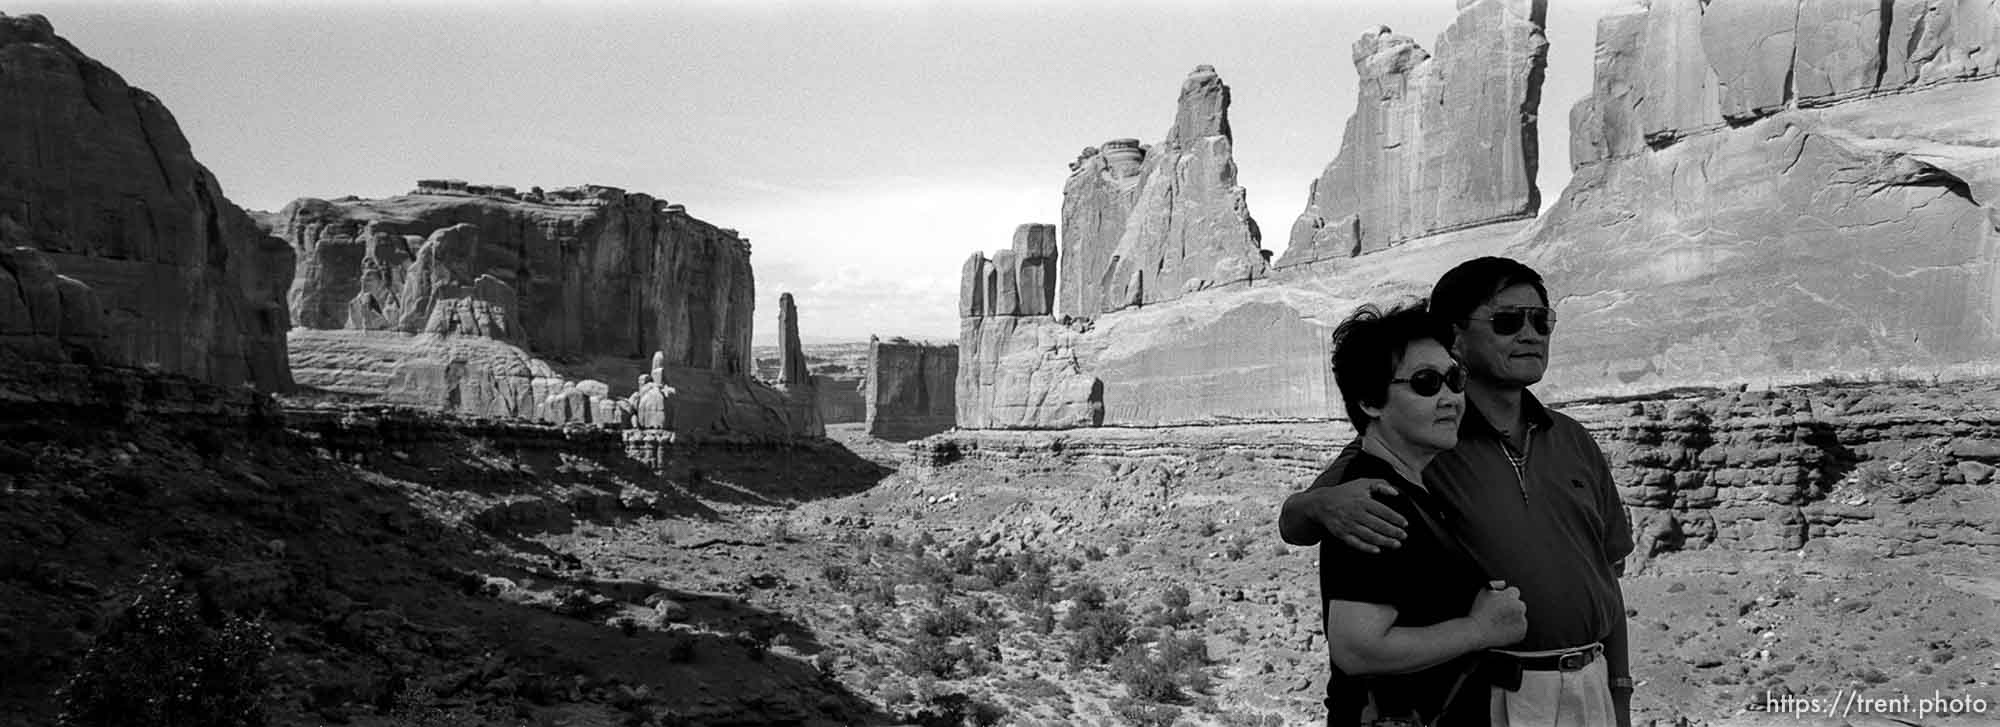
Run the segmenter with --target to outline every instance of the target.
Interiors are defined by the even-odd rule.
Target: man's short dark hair
[[[1432,315],[1422,300],[1385,311],[1372,304],[1364,304],[1337,326],[1332,335],[1332,365],[1335,382],[1350,421],[1358,432],[1365,432],[1369,420],[1361,406],[1381,406],[1386,403],[1389,380],[1393,378],[1408,344],[1422,340],[1433,340],[1448,348],[1453,340],[1449,323]]]
[[[1545,306],[1549,305],[1549,298],[1541,275],[1526,265],[1510,258],[1488,256],[1469,260],[1456,266],[1440,277],[1429,297],[1430,311],[1440,319],[1455,324],[1462,323],[1482,304],[1507,288],[1523,284],[1532,286]]]

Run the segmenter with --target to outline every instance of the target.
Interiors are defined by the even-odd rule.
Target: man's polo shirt
[[[1574,647],[1605,640],[1624,616],[1615,565],[1633,550],[1630,526],[1603,454],[1588,432],[1573,419],[1544,407],[1531,393],[1524,392],[1522,403],[1529,426],[1525,449],[1517,452],[1468,398],[1456,448],[1437,455],[1423,474],[1436,492],[1467,517],[1459,522],[1461,536],[1489,575],[1519,588],[1527,610],[1528,631],[1516,649],[1537,650]]]

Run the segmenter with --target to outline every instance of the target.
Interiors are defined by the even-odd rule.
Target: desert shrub
[[[909,674],[926,674],[941,678],[949,679],[955,675],[962,657],[966,655],[961,648],[955,648],[943,637],[927,632],[920,632],[906,644],[898,660],[898,668]]]
[[[991,583],[994,588],[1004,587],[1015,581],[1021,575],[1012,559],[999,559],[989,563],[981,563],[974,567],[973,574]]]
[[[892,549],[896,547],[897,543],[896,539],[893,533],[887,532],[883,532],[876,538],[875,543],[878,547],[885,549]]]
[[[1016,574],[1012,580],[1006,587],[1018,604],[1045,603],[1054,596],[1054,590],[1052,570],[1048,562],[1028,553],[1016,558],[1012,567]]]
[[[1007,715],[1006,710],[998,705],[981,701],[968,695],[956,693],[934,695],[917,709],[903,718],[922,727],[988,727],[999,724]]]
[[[1030,609],[1024,618],[1026,626],[1036,634],[1047,635],[1053,632],[1056,623],[1052,607],[1046,603],[1040,603]]]
[[[1171,727],[1180,714],[1181,709],[1168,705],[1148,703],[1127,697],[1115,700],[1110,703],[1111,710],[1129,724],[1139,727]]]
[[[971,632],[975,625],[974,617],[953,603],[933,613],[924,614],[917,619],[915,627],[919,632],[945,638],[960,636]]]
[[[841,591],[846,591],[851,580],[852,575],[851,570],[844,565],[835,563],[823,566],[821,570],[822,577],[835,589]]]
[[[1073,602],[1073,606],[1063,624],[1065,628],[1075,629],[1079,627],[1080,620],[1087,612],[1103,610],[1109,599],[1100,585],[1088,580],[1071,585],[1065,592],[1065,599]]]
[[[1179,702],[1185,698],[1172,672],[1160,661],[1149,656],[1143,647],[1135,643],[1123,648],[1111,664],[1112,676],[1126,686],[1130,698],[1151,702]]]
[[[1078,669],[1105,663],[1115,656],[1129,639],[1130,622],[1122,610],[1096,609],[1084,611],[1074,611],[1064,620],[1073,632],[1066,654],[1071,666]]]
[[[1159,625],[1168,626],[1177,626],[1190,622],[1192,617],[1188,610],[1191,603],[1191,596],[1185,587],[1178,585],[1173,585],[1162,594],[1160,602],[1164,610],[1157,619]]]
[[[1224,550],[1224,554],[1227,559],[1231,561],[1239,561],[1248,555],[1248,549],[1243,541],[1239,540],[1230,543]]]
[[[129,605],[105,623],[64,685],[57,691],[59,725],[81,727],[86,725],[255,727],[265,725],[263,663],[273,652],[273,637],[260,623],[203,607],[192,587],[164,569],[155,569],[143,576]]]
[[[945,564],[951,573],[958,575],[971,575],[978,564],[978,546],[976,542],[968,540],[953,548],[948,551],[945,558]]]
[[[955,574],[944,560],[932,557],[920,555],[913,559],[910,568],[910,577],[912,582],[929,585],[935,588],[950,589],[954,583]]]
[[[1205,641],[1197,635],[1167,637],[1158,646],[1160,662],[1171,671],[1178,673],[1206,666],[1210,662]]]
[[[1090,544],[1085,547],[1084,551],[1084,557],[1088,560],[1094,562],[1103,560],[1106,556],[1105,550],[1094,544]]]
[[[862,608],[855,611],[852,621],[852,628],[863,635],[873,637],[881,628],[883,623],[880,617],[871,609]]]
[[[885,579],[874,581],[863,594],[863,605],[879,605],[890,608],[896,607],[898,603],[894,584]]]

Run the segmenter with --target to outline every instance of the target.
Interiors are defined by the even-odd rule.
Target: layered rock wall
[[[194,158],[188,142],[164,104],[56,35],[45,17],[0,15],[0,252],[0,354],[38,361],[73,361],[146,367],[222,385],[250,384],[270,392],[292,386],[286,354],[287,312],[281,295],[294,261],[285,244],[262,233],[245,212],[228,201],[215,177]]]
[[[1992,201],[2000,194],[2000,79],[1994,79],[2000,4],[1955,2],[1807,3],[1660,0],[1641,10],[1610,16],[1599,23],[1594,93],[1572,111],[1572,184],[1513,252],[1541,269],[1559,295],[1558,355],[1544,388],[1552,395],[1624,394],[1715,381],[1799,382],[1846,377],[1987,375],[2000,351],[1999,216]]]
[[[1059,312],[1079,318],[1178,298],[1191,291],[1263,277],[1267,268],[1258,227],[1248,212],[1246,193],[1237,183],[1228,115],[1230,91],[1211,66],[1198,66],[1182,84],[1175,121],[1163,142],[1146,148],[1130,138],[1106,142],[1103,148],[1087,148],[1074,164],[1064,188],[1061,301]]]
[[[1988,386],[1881,385],[1779,389],[1571,409],[1593,432],[1604,448],[1633,521],[1639,559],[1670,550],[1716,547],[1739,551],[1795,550],[1819,539],[1866,545],[1887,556],[1954,548],[2000,553],[2000,528],[1995,527],[1994,463],[2000,463],[2000,400]]]
[[[1023,309],[1048,311],[1056,292],[1056,282],[1044,272],[1058,263],[1052,225],[1024,224],[1017,228],[1011,248],[1000,251],[990,258],[975,252],[962,267],[959,307],[960,329],[953,400],[956,426],[980,428],[1057,428],[1095,425],[1103,422],[1102,387],[1078,366],[1071,342],[1088,323],[1064,323],[1047,313],[1023,313]]]
[[[885,341],[871,337],[864,391],[867,431],[873,437],[896,440],[914,439],[950,429],[956,425],[957,407],[955,393],[958,364],[958,347],[954,345],[933,345],[910,342],[901,338]]]
[[[1541,203],[1535,180],[1538,166],[1537,117],[1548,44],[1543,35],[1545,0],[1478,0],[1460,3],[1458,18],[1436,39],[1436,55],[1427,52],[1412,39],[1377,25],[1354,43],[1352,57],[1360,79],[1355,113],[1349,118],[1338,155],[1309,189],[1307,208],[1294,223],[1281,267],[1378,251],[1407,240],[1473,226],[1534,216]]]
[[[1594,92],[1571,109],[1571,164],[1577,167],[1665,146],[1687,136],[1741,124],[1794,107],[1824,106],[1854,99],[2000,74],[2000,10],[1991,2],[1961,2],[1957,0],[1814,0],[1655,0],[1645,7],[1608,16],[1598,22]]]

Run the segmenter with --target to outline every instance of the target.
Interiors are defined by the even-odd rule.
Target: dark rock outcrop
[[[260,231],[244,211],[228,201],[215,177],[195,159],[173,116],[155,96],[136,88],[56,34],[43,16],[0,16],[0,194],[0,278],[0,354],[41,361],[83,361],[153,368],[221,385],[248,383],[268,391],[283,391],[292,385],[286,355],[287,313],[281,295],[293,264],[289,248]]]
[[[1348,121],[1337,157],[1310,187],[1307,208],[1292,226],[1289,245],[1279,265],[1292,265],[1377,251],[1408,240],[1492,222],[1533,217],[1541,203],[1537,186],[1537,116],[1548,44],[1543,35],[1546,0],[1479,0],[1461,3],[1458,18],[1439,36],[1434,57],[1409,38],[1377,25],[1354,43],[1352,57],[1360,79],[1356,110]]]
[[[958,347],[954,345],[929,345],[896,338],[886,342],[871,336],[866,377],[864,383],[867,432],[874,437],[895,440],[915,439],[953,428],[957,422],[955,390],[958,364]]]

